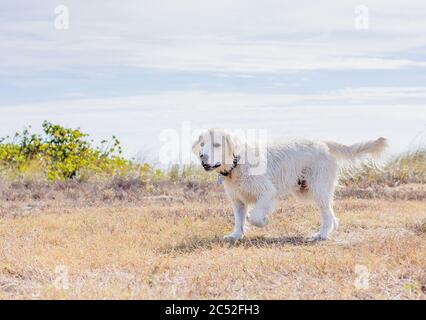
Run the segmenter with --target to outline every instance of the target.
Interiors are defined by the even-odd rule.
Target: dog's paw
[[[327,240],[328,236],[326,235],[324,235],[319,232],[320,233],[316,233],[312,238],[313,241],[323,241]]]
[[[255,216],[249,216],[248,218],[248,222],[253,225],[257,227],[264,227],[269,223],[269,219],[267,217],[263,216],[259,218]]]
[[[242,234],[238,234],[230,233],[232,234],[225,235],[223,238],[224,241],[231,242],[235,242],[242,239],[245,236]]]
[[[339,227],[339,220],[338,218],[334,218],[333,221],[333,231],[337,231]]]

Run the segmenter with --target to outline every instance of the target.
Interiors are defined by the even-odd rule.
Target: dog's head
[[[200,160],[203,167],[206,171],[210,171],[214,170],[218,171],[226,170],[233,163],[237,150],[237,139],[223,130],[219,129],[211,129],[202,133],[197,141],[193,145],[192,149],[194,153]]]

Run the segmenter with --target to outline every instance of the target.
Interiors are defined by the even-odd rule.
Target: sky
[[[156,160],[163,130],[173,129],[180,133],[183,124],[190,122],[191,128],[221,127],[225,128],[268,129],[268,137],[311,137],[348,143],[385,136],[390,139],[392,152],[399,152],[414,148],[426,142],[426,2],[418,0],[319,1],[249,0],[217,1],[175,0],[130,0],[124,1],[100,0],[36,1],[1,0],[0,9],[0,136],[10,135],[28,125],[39,131],[43,119],[79,128],[99,140],[115,135],[120,138],[126,155]],[[60,4],[66,6],[69,24],[64,29],[63,11],[55,11]]]

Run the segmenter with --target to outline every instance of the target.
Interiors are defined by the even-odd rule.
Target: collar
[[[230,175],[233,170],[237,167],[238,163],[239,159],[240,161],[240,156],[233,155],[234,159],[233,158],[233,163],[229,169],[230,170],[226,170],[219,172],[220,175],[225,176],[225,177]]]

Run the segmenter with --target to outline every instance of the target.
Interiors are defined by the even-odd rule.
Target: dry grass
[[[75,187],[70,184],[52,186],[15,184],[0,186],[0,298],[25,299],[52,299],[134,298],[138,299],[201,298],[318,299],[426,299],[426,202],[415,200],[389,200],[394,198],[370,199],[341,198],[336,201],[336,210],[341,222],[341,228],[329,241],[318,243],[310,242],[308,237],[318,229],[320,218],[314,208],[289,200],[283,200],[267,229],[250,228],[246,240],[233,245],[221,242],[221,236],[232,228],[232,213],[221,189],[210,192],[207,186],[190,184],[179,186],[168,184],[152,186],[133,184]],[[355,285],[357,264],[369,269],[369,289],[358,289]],[[63,265],[68,272],[69,288],[65,290],[55,286],[61,274],[56,267]]]
[[[385,161],[385,163],[379,164],[374,161],[364,161],[359,165],[354,168],[350,167],[343,169],[343,173],[341,177],[340,182],[344,185],[352,187],[365,188],[376,186],[381,186],[394,187],[406,184],[426,184],[426,148],[423,147],[416,150],[396,155]]]

